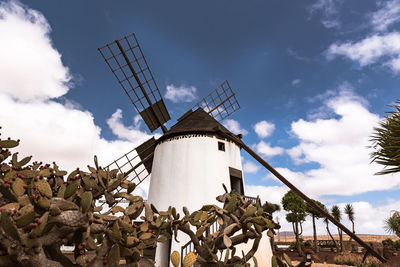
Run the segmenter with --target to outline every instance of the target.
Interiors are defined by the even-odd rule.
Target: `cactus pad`
[[[26,226],[33,222],[35,218],[35,214],[33,205],[29,204],[29,205],[23,207],[20,211],[21,215],[17,218],[16,222],[16,226],[19,228],[25,227]]]
[[[12,148],[18,146],[18,142],[14,140],[3,140],[1,141],[0,142],[0,148]]]
[[[114,244],[111,248],[108,254],[108,258],[107,256],[108,261],[108,265],[111,267],[115,267],[119,266],[120,256],[120,250],[119,245],[115,244]]]
[[[180,261],[180,253],[177,251],[173,251],[171,255],[171,261],[174,266],[175,267],[179,267]]]
[[[46,197],[51,198],[52,196],[52,190],[48,182],[44,180],[38,180],[35,184],[40,193],[46,194],[45,195]]]
[[[190,267],[195,263],[197,259],[197,255],[195,253],[191,252],[189,253],[184,257],[183,262],[183,267]]]
[[[81,196],[80,204],[82,209],[82,212],[86,213],[89,209],[91,205],[93,197],[92,193],[89,191],[85,191]]]
[[[25,184],[22,179],[18,178],[16,178],[14,182],[12,184],[12,188],[14,192],[18,197],[24,195],[25,191],[24,184],[25,186]]]
[[[76,193],[77,190],[79,186],[79,183],[76,181],[75,181],[71,183],[66,187],[64,195],[65,200],[66,199],[70,197],[75,193]]]
[[[16,226],[9,216],[6,211],[3,211],[1,214],[0,226],[1,226],[5,233],[11,237],[16,240],[20,240],[19,234]]]
[[[50,206],[50,200],[46,197],[40,197],[38,201],[37,202],[37,203],[40,207],[44,209],[48,209]]]

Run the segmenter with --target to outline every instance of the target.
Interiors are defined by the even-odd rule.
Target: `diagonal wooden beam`
[[[355,234],[342,224],[330,215],[329,213],[322,209],[317,205],[308,197],[290,182],[274,168],[265,161],[256,153],[251,149],[240,139],[236,135],[226,133],[220,130],[218,133],[233,141],[247,152],[262,165],[278,178],[282,182],[297,194],[321,214],[351,237],[362,246],[366,249],[366,252],[374,256],[379,259],[384,264],[387,260],[382,256],[374,250],[368,244],[363,241]]]

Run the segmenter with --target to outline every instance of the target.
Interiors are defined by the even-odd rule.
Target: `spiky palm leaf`
[[[386,231],[390,233],[394,233],[399,236],[400,234],[400,212],[396,211],[391,215],[391,216],[384,221],[384,227]]]
[[[395,111],[389,112],[390,115],[388,116],[381,122],[379,127],[374,128],[374,133],[370,140],[374,144],[371,146],[375,151],[370,154],[372,161],[385,166],[383,170],[375,174],[379,175],[393,173],[400,171],[400,101],[393,105]]]
[[[340,222],[340,221],[342,217],[341,211],[339,207],[337,205],[333,205],[335,206],[332,206],[331,211],[332,216],[338,221]]]
[[[345,208],[344,209],[344,213],[349,217],[347,218],[351,221],[354,221],[355,217],[354,219],[354,209],[352,205],[350,204],[346,204]]]

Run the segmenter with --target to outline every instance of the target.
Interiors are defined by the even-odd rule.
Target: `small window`
[[[218,142],[218,150],[223,151],[225,151],[225,144],[222,142]]]

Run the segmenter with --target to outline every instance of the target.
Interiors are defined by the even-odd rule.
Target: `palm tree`
[[[399,155],[400,145],[400,101],[397,101],[397,104],[394,104],[395,111],[389,112],[390,115],[388,116],[381,122],[379,127],[374,128],[374,133],[371,138],[372,146],[371,146],[375,151],[371,153],[371,157],[372,161],[382,165],[384,165],[385,169],[375,174],[381,175],[391,173],[400,172],[400,159]]]
[[[331,214],[339,223],[341,220],[342,216],[340,208],[336,205],[333,205],[331,209]],[[340,244],[340,251],[343,251],[343,243],[342,234],[342,230],[338,227],[339,240]]]
[[[325,216],[324,221],[326,225],[326,229],[328,233],[328,234],[334,243],[335,246],[337,251],[339,250],[336,240],[334,239],[329,229],[329,221],[327,217],[326,218]],[[328,211],[326,207],[324,207],[325,212],[329,213],[328,212]]]
[[[385,221],[385,230],[390,233],[394,233],[398,236],[400,237],[400,212],[398,211],[394,211],[392,215],[388,218]]]
[[[306,210],[307,214],[311,216],[312,218],[313,226],[314,250],[317,251],[317,237],[316,228],[316,224],[315,220],[323,217],[323,215],[310,205],[308,203],[307,206]],[[325,206],[320,202],[316,200],[313,200],[314,203],[322,209],[325,209]]]
[[[352,225],[352,232],[355,233],[354,224],[355,217],[354,216],[354,209],[352,205],[350,204],[346,204],[345,208],[344,209],[344,213],[349,217],[347,218],[351,221]],[[351,242],[351,237],[350,240]]]
[[[395,111],[391,111],[387,117],[381,122],[379,127],[374,128],[374,133],[371,138],[372,145],[371,147],[375,150],[370,155],[373,162],[377,163],[384,166],[384,169],[376,174],[380,175],[400,172],[400,159],[399,155],[400,147],[400,102],[399,100],[391,107],[394,107]],[[400,237],[400,211],[395,211],[391,216],[384,221],[386,230],[395,233]]]

